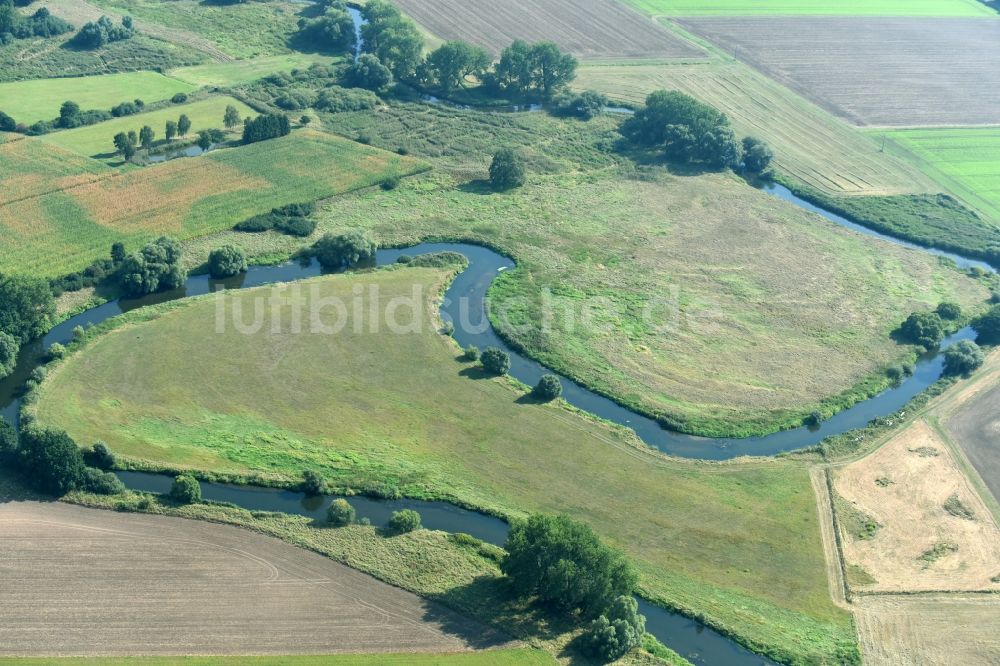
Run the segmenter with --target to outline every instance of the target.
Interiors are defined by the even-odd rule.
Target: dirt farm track
[[[989,84],[1000,66],[1000,21],[976,19],[757,17],[680,19],[682,25],[831,112],[856,125],[887,126],[956,125],[997,124],[1000,120],[1000,88]]]
[[[501,645],[504,640],[491,631],[428,602],[319,555],[246,530],[176,518],[110,512],[55,503],[11,502],[0,505],[0,656],[45,655],[305,654],[352,652],[458,651]]]

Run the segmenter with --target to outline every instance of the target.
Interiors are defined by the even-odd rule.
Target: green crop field
[[[11,139],[0,144],[0,180],[3,184],[0,194],[0,209],[14,202],[31,198],[78,184],[89,182],[111,173],[111,169],[100,163],[68,150],[53,146],[36,138],[11,135]]]
[[[198,35],[217,45],[221,50],[233,57],[246,58],[289,53],[287,41],[297,28],[297,13],[303,8],[290,3],[263,3],[259,2],[233,3],[204,2],[200,0],[173,0],[167,3],[156,0],[94,0],[94,5],[121,15],[128,14],[136,19],[174,30],[181,30]]]
[[[112,242],[123,241],[131,248],[164,233],[181,239],[226,229],[245,218],[281,205],[315,200],[382,182],[386,177],[407,175],[425,167],[418,161],[317,132],[299,131],[290,136],[243,147],[214,151],[202,157],[172,160],[166,163],[125,172],[110,172],[99,178],[90,175],[46,173],[43,168],[35,181],[29,176],[20,187],[27,195],[0,203],[0,263],[6,271],[55,276],[81,269],[95,259],[106,255]],[[51,186],[39,185],[36,180],[50,180]],[[4,151],[20,142],[2,145]],[[99,162],[86,161],[99,170]]]
[[[122,161],[113,144],[113,138],[118,132],[139,131],[145,124],[154,129],[157,141],[163,141],[165,123],[169,120],[177,120],[181,114],[187,114],[192,124],[188,136],[195,136],[199,131],[214,128],[223,129],[223,118],[226,106],[233,105],[238,109],[241,117],[258,115],[252,109],[234,98],[223,96],[215,96],[201,101],[171,106],[150,112],[117,118],[93,125],[43,135],[43,140],[86,156],[101,159],[110,164],[120,165]]]
[[[741,0],[626,0],[629,4],[649,14],[658,15],[692,16],[697,15],[778,15],[905,16],[963,17],[972,16],[996,16],[996,12],[977,0]]]
[[[59,108],[64,101],[70,100],[76,102],[83,109],[97,109],[108,110],[116,104],[138,98],[148,103],[164,100],[179,92],[189,92],[195,89],[194,85],[153,72],[142,71],[99,76],[33,80],[4,83],[0,83],[0,110],[13,117],[17,122],[29,125],[42,120],[50,120],[59,116]]]
[[[784,87],[740,63],[715,61],[698,63],[647,63],[588,65],[581,67],[574,87],[599,90],[613,99],[641,105],[649,93],[659,89],[677,89],[727,113],[737,133],[762,137],[774,148],[776,168],[812,187],[829,194],[870,195],[905,194],[938,190],[932,181],[913,166],[880,152],[878,143]]]
[[[413,297],[416,307],[397,310],[400,322],[417,322],[416,331],[397,333],[380,317],[351,320],[338,334],[313,332],[307,321],[294,333],[292,307],[261,306],[262,328],[248,335],[230,324],[216,328],[218,304],[211,296],[133,312],[50,372],[36,404],[39,422],[64,428],[81,444],[103,439],[120,455],[155,465],[287,481],[297,480],[305,467],[317,469],[338,489],[357,488],[376,481],[396,486],[409,496],[452,499],[514,516],[526,511],[566,512],[588,523],[631,555],[638,564],[645,593],[683,605],[744,638],[807,662],[854,644],[849,615],[832,604],[829,596],[815,502],[807,468],[789,461],[713,465],[665,459],[638,444],[631,433],[553,405],[535,405],[504,380],[488,380],[456,360],[458,350],[432,320],[433,300],[448,273],[437,269],[400,267],[361,275],[316,278],[301,284],[304,313],[319,299],[340,299],[354,311],[355,293],[365,294],[362,312],[379,311],[403,297]],[[226,322],[240,302],[243,322],[256,318],[254,302],[272,292],[265,288],[227,293]],[[336,315],[323,315],[323,322],[331,326]]]
[[[545,652],[527,648],[443,654],[424,654],[420,653],[347,655],[339,654],[315,656],[245,656],[233,657],[217,656],[195,657],[111,657],[89,658],[72,657],[52,658],[0,658],[0,665],[19,666],[355,666],[542,666],[556,664],[555,660]]]
[[[978,210],[996,226],[1000,225],[1000,128],[990,127],[973,128],[897,130],[877,133],[889,140],[888,148],[911,160],[926,173]]]
[[[294,69],[307,69],[312,63],[328,64],[337,60],[328,56],[296,54],[270,56],[224,63],[213,63],[176,69],[169,72],[169,76],[197,86],[229,86],[252,81],[274,73],[288,71]]]

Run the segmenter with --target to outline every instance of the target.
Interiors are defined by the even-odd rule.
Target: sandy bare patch
[[[232,527],[168,517],[116,513],[54,503],[18,502],[0,504],[0,655],[319,654],[336,652],[455,651],[498,645],[505,642],[493,632],[426,601],[321,556],[268,537]]]
[[[935,595],[931,596],[891,596],[863,597],[856,602],[856,625],[865,663],[869,666],[897,666],[908,664],[924,666],[984,665],[1000,663],[1000,598],[995,595]]]
[[[925,421],[919,420],[902,432],[875,453],[838,471],[834,483],[836,493],[881,525],[873,539],[857,539],[843,532],[844,554],[848,564],[859,565],[879,582],[863,589],[884,591],[973,590],[998,590],[1000,585],[989,580],[1000,573],[1000,531],[992,515],[957,465],[948,448]],[[953,495],[972,512],[973,519],[962,518],[949,512],[943,507]],[[954,552],[943,552],[932,563],[920,557],[938,544],[958,546]]]

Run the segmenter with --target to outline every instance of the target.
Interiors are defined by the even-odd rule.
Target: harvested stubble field
[[[455,653],[389,653],[356,655],[334,654],[303,656],[280,656],[142,657],[61,658],[57,660],[29,658],[0,658],[0,665],[5,666],[551,666],[557,663],[551,656],[541,650],[528,648],[511,648]]]
[[[961,448],[976,471],[996,500],[1000,500],[1000,371],[994,364],[994,371],[982,376],[963,399],[941,420],[945,430]],[[1000,359],[995,353],[992,358],[999,363]]]
[[[991,125],[1000,122],[1000,88],[985,84],[1000,67],[1000,21],[956,18],[828,18],[770,17],[712,18],[680,18],[680,24],[849,122],[865,126]]]
[[[865,664],[869,666],[898,666],[902,664],[918,664],[922,666],[953,666],[957,664],[972,666],[996,665],[1000,651],[1000,597],[996,595],[953,595],[925,596],[862,596],[855,601],[855,620]]]
[[[76,102],[83,109],[98,109],[107,110],[113,105],[138,98],[148,103],[164,100],[179,92],[187,93],[195,89],[194,85],[154,72],[143,71],[88,77],[76,77],[53,79],[41,79],[4,83],[0,83],[0,110],[11,116],[19,123],[30,125],[38,121],[51,120],[58,117],[61,104],[68,100]]]
[[[378,183],[390,176],[405,176],[426,168],[421,162],[322,133],[304,130],[285,137],[238,148],[214,151],[201,157],[173,160],[162,164],[103,176],[63,174],[45,161],[38,178],[49,186],[28,178],[23,186],[27,196],[11,201],[0,201],[0,226],[4,231],[0,246],[0,264],[8,271],[53,277],[86,267],[94,259],[105,256],[114,241],[123,241],[130,248],[164,233],[183,239],[225,229],[246,218],[279,205],[320,199]],[[25,140],[3,145],[5,151],[30,140]]]
[[[990,581],[1000,573],[1000,530],[993,515],[965,475],[946,444],[930,424],[922,419],[916,421],[874,453],[837,471],[833,488],[852,507],[880,525],[872,538],[860,539],[844,530],[841,536],[847,564],[862,567],[876,582],[863,586],[864,591],[891,592],[1000,590],[1000,582]],[[941,542],[957,546],[957,550],[931,562],[920,559],[922,555]],[[953,495],[971,513],[971,517],[958,517],[944,508]],[[843,515],[840,522],[842,527],[848,522]]]
[[[179,105],[173,105],[150,112],[116,118],[96,124],[43,135],[42,140],[89,157],[100,159],[109,164],[122,165],[122,158],[116,152],[113,142],[114,136],[120,132],[139,131],[146,124],[154,130],[156,145],[164,143],[165,123],[169,120],[176,121],[182,113],[187,115],[192,124],[186,138],[196,137],[198,132],[207,129],[222,129],[225,110],[228,105],[236,106],[241,118],[257,115],[255,111],[238,100],[227,96],[214,96],[207,99]]]
[[[443,39],[460,39],[485,47],[495,55],[517,38],[532,42],[547,40],[555,42],[575,55],[586,58],[607,58],[688,57],[705,55],[700,48],[672,34],[640,14],[613,0],[589,0],[583,3],[570,0],[394,0],[395,4],[431,33]]]
[[[54,503],[10,502],[0,505],[0,593],[0,653],[9,656],[71,655],[298,654],[412,651],[417,652],[457,651],[502,646],[508,640],[483,626],[320,555],[247,530],[171,517],[116,513]]]
[[[725,112],[739,134],[759,136],[774,146],[776,168],[812,187],[832,195],[884,195],[916,193],[938,190],[929,177],[905,161],[880,152],[878,143],[780,85],[740,63],[714,61],[706,63],[598,64],[581,66],[575,85],[578,89],[597,89],[614,99],[641,105],[649,93],[659,89],[677,89]]]
[[[913,163],[964,201],[978,210],[995,225],[1000,223],[1000,128],[977,127],[973,128],[953,128],[898,130],[885,132],[884,136],[888,139],[887,148]]]
[[[701,15],[818,15],[887,16],[996,16],[996,12],[978,0],[625,0],[630,4],[641,10],[654,15],[692,16]]]
[[[669,460],[642,448],[631,434],[557,405],[537,405],[507,381],[486,379],[475,368],[457,362],[458,352],[451,340],[437,332],[432,301],[449,273],[438,269],[400,267],[366,274],[318,278],[301,284],[301,297],[353,301],[356,293],[364,294],[363,320],[355,320],[335,335],[291,329],[290,308],[263,311],[262,330],[246,336],[231,326],[215,335],[216,301],[209,297],[136,311],[50,372],[37,405],[41,422],[66,428],[80,443],[103,437],[120,455],[158,465],[294,481],[306,466],[320,471],[336,488],[357,488],[383,482],[412,497],[449,498],[511,516],[530,511],[565,512],[587,522],[633,557],[640,567],[644,591],[704,615],[740,637],[807,662],[852,646],[853,638],[848,616],[831,603],[808,470],[790,461],[715,465]],[[418,287],[417,332],[397,333],[382,325],[372,334],[367,313],[412,293]],[[271,288],[226,293],[230,306],[238,300],[244,313]],[[272,314],[286,322],[274,334]],[[404,308],[399,321],[408,323],[411,314]],[[192,382],[193,377],[212,378],[208,384]]]

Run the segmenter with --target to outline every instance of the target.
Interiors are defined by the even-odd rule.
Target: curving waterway
[[[688,458],[722,460],[744,455],[765,456],[815,445],[826,437],[866,425],[872,419],[894,413],[941,376],[944,359],[934,351],[919,358],[914,374],[897,386],[841,412],[816,427],[788,430],[765,436],[741,439],[696,437],[666,430],[656,421],[636,413],[563,377],[564,397],[570,404],[613,422],[632,428],[643,441],[666,454]],[[378,250],[375,263],[384,265],[396,262],[402,256],[453,250],[467,256],[469,263],[448,288],[441,309],[442,318],[455,322],[455,339],[461,346],[498,347],[511,354],[511,375],[529,386],[551,370],[515,351],[501,339],[486,318],[486,297],[490,285],[502,272],[516,268],[512,260],[489,249],[464,243],[424,243],[409,248]],[[0,382],[0,414],[16,424],[22,388],[31,371],[45,361],[45,349],[57,342],[65,344],[71,340],[73,327],[97,324],[122,313],[148,305],[228,289],[240,289],[313,277],[323,273],[315,260],[308,263],[287,263],[276,266],[253,266],[243,275],[217,281],[205,276],[191,276],[182,288],[137,299],[121,299],[90,309],[54,327],[46,335],[22,347],[16,370]],[[734,664],[750,666],[771,663],[702,624],[641,601],[652,634],[697,665]],[[469,533],[489,543],[502,544],[508,528],[503,521],[444,503],[409,500],[376,500],[355,497],[350,500],[360,514],[380,526],[391,512],[405,507],[419,510],[427,528]],[[242,487],[202,483],[206,499],[229,502],[254,510],[269,510],[321,517],[332,498],[305,498],[300,493],[257,487]],[[911,247],[917,246],[869,230],[800,199],[783,187],[771,185],[765,191],[860,232]],[[163,475],[120,473],[127,486],[141,491],[164,492],[171,480]],[[992,271],[987,264],[931,249],[965,267],[977,266]],[[968,327],[945,340],[942,349],[958,340],[975,337]]]

